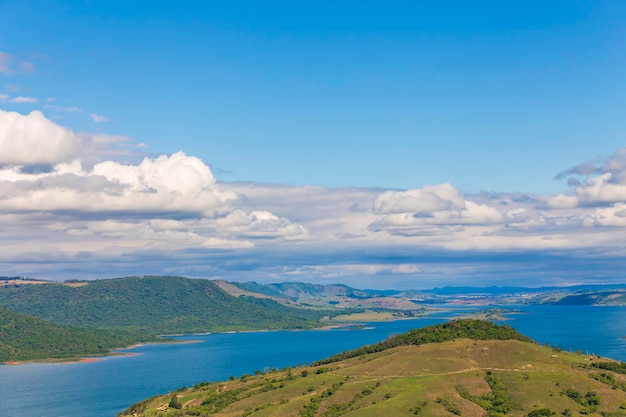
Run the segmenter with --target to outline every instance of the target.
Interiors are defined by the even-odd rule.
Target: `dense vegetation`
[[[60,284],[24,285],[17,287],[0,288],[0,305],[18,312],[38,317],[58,324],[89,328],[124,329],[149,335],[248,329],[265,329],[308,328],[319,326],[319,321],[327,312],[286,307],[271,300],[262,300],[245,297],[234,297],[226,293],[211,281],[162,276],[158,277],[132,277],[84,282],[85,285],[71,286]]]
[[[202,382],[189,389],[182,388],[172,393],[147,399],[130,407],[121,416],[147,417],[218,416],[308,417],[431,416],[498,417],[587,416],[626,417],[626,388],[614,382],[624,383],[626,377],[593,364],[610,363],[592,356],[560,351],[536,344],[509,328],[472,320],[465,320],[412,331],[392,339],[395,346],[336,362],[322,361],[317,365],[258,372],[225,382]],[[603,368],[602,374],[588,373],[593,368]]]
[[[427,343],[438,343],[461,338],[468,338],[478,340],[512,340],[531,341],[529,338],[519,333],[508,325],[500,326],[488,321],[478,320],[454,320],[441,324],[422,328],[414,329],[408,332],[388,339],[376,344],[364,346],[355,350],[343,352],[318,362],[315,364],[322,364],[336,362],[354,357],[381,351],[399,346],[414,345],[421,345]]]
[[[50,358],[67,358],[92,354],[104,354],[113,348],[126,346],[137,342],[137,335],[123,333],[118,331],[70,328],[59,326],[40,319],[13,312],[0,306],[0,362]]]

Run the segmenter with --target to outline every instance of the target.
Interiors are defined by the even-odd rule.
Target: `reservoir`
[[[411,329],[444,322],[450,317],[477,309],[472,307],[457,307],[454,311],[411,320],[366,324],[362,327],[325,330],[253,332],[179,336],[175,338],[189,343],[147,345],[121,351],[129,356],[109,356],[95,362],[60,364],[28,364],[13,366],[0,366],[0,415],[6,417],[65,417],[71,415],[98,417],[114,417],[132,403],[185,386],[189,387],[199,382],[223,380],[246,373],[309,363],[342,351],[377,342]],[[506,323],[540,343],[548,343],[564,349],[596,354],[626,361],[626,314],[626,307],[560,306],[509,306],[505,308],[515,312]]]

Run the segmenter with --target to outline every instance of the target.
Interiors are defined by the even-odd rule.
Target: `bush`
[[[552,411],[550,409],[544,408],[542,409],[534,410],[527,414],[527,417],[535,417],[550,416],[552,415]]]

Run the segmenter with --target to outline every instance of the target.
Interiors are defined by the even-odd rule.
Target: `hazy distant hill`
[[[511,329],[479,321],[459,321],[412,331],[384,343],[344,354],[311,367],[289,368],[253,376],[245,375],[227,382],[199,383],[195,387],[152,398],[136,404],[120,415],[127,416],[257,416],[262,417],[403,416],[462,416],[475,417],[530,416],[576,416],[580,415],[626,417],[626,366],[609,360],[559,351],[532,343]]]
[[[44,319],[59,324],[91,328],[118,328],[151,333],[185,333],[245,329],[267,329],[308,328],[320,325],[320,320],[326,312],[291,308],[267,299],[259,299],[248,297],[232,297],[211,281],[162,276],[158,277],[132,277],[82,282],[71,286],[56,283],[0,288],[0,304],[12,310]]]
[[[434,304],[444,305],[448,303],[459,304],[484,304],[499,305],[516,304],[607,305],[622,306],[626,305],[626,284],[595,285],[582,285],[566,287],[516,287],[504,286],[476,287],[468,286],[446,287],[423,290],[385,290],[357,289],[341,284],[323,285],[298,282],[291,282],[264,284],[253,282],[239,282],[215,281],[218,285],[230,294],[272,299],[280,303],[293,306],[311,306],[325,308],[350,309],[357,311],[391,312],[396,317],[412,317],[425,313]]]
[[[255,282],[246,282],[242,283],[234,282],[230,283],[242,289],[252,292],[264,294],[270,296],[289,299],[294,301],[321,297],[336,296],[344,296],[354,298],[367,298],[373,295],[371,291],[354,289],[346,285],[340,284],[323,285],[300,282],[289,282],[265,284],[259,284]]]
[[[367,289],[363,290],[357,289],[341,284],[322,285],[299,282],[289,282],[265,284],[261,284],[254,282],[247,282],[241,283],[235,282],[217,281],[218,285],[231,294],[237,294],[242,291],[251,296],[262,296],[285,302],[302,306],[329,307],[344,309],[362,310],[366,309],[408,311],[406,310],[420,311],[424,309],[417,304],[416,300],[423,301],[424,295],[416,291],[404,292],[393,290],[384,291]],[[234,287],[239,291],[233,291]]]
[[[113,331],[62,327],[37,318],[27,316],[0,307],[0,362],[36,359],[67,358],[83,355],[108,353],[111,348],[122,347],[137,342],[136,336]]]

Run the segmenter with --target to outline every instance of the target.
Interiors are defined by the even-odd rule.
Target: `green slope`
[[[517,340],[531,342],[531,339],[526,336],[521,334],[507,325],[500,326],[485,320],[466,319],[464,320],[454,320],[438,325],[430,326],[423,328],[414,329],[403,334],[392,337],[380,343],[369,345],[350,351],[340,353],[331,357],[317,362],[316,364],[326,364],[368,354],[382,351],[399,346],[416,345],[422,345],[428,343],[439,343],[462,338],[468,338],[476,340]]]
[[[55,325],[40,319],[13,312],[0,306],[0,362],[40,359],[65,358],[94,354],[106,354],[110,349],[125,346],[137,341],[136,336],[113,331],[71,328]]]
[[[293,369],[289,368],[217,383],[199,383],[195,387],[148,399],[131,407],[120,415],[149,416],[298,417],[454,416],[487,417],[581,416],[626,417],[626,378],[624,366],[600,358],[558,351],[531,342],[511,329],[475,321],[460,321],[452,324],[440,325],[403,334],[377,352],[351,355],[348,359]]]
[[[153,334],[158,333],[184,333],[247,329],[266,329],[307,328],[318,326],[324,312],[290,308],[269,300],[261,300],[243,297],[234,297],[226,293],[211,281],[186,279],[181,277],[129,277],[85,282],[83,286],[72,287],[60,284],[24,285],[18,287],[0,288],[0,305],[15,311],[34,316],[59,324],[90,328],[119,328]]]

